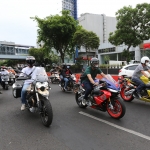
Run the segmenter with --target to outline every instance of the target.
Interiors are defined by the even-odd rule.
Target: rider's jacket
[[[62,74],[64,78],[67,76],[71,74],[72,76],[72,71],[69,69],[65,69],[65,71],[64,69]]]

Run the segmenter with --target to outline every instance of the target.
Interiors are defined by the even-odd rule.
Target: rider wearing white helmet
[[[28,66],[22,69],[20,76],[24,76],[29,75],[31,76],[31,79],[25,80],[24,84],[22,88],[21,95],[21,101],[22,105],[21,106],[21,110],[25,110],[26,98],[26,92],[27,94],[26,90],[33,81],[33,80],[32,78],[36,76],[36,72],[34,71],[36,67],[34,66],[35,62],[35,58],[32,56],[27,56],[26,58],[26,62]]]
[[[148,78],[150,79],[150,76],[144,72],[147,71],[150,73],[150,67],[148,66],[150,61],[149,57],[145,56],[141,58],[141,62],[137,67],[134,72],[132,77],[132,81],[136,83],[138,86],[136,89],[137,94],[139,98],[141,98],[140,91],[144,88],[146,87],[145,83],[140,80],[140,77],[143,75]]]

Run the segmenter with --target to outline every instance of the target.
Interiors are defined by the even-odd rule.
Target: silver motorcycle
[[[30,112],[34,113],[38,112],[40,114],[42,122],[44,125],[44,126],[48,127],[51,125],[53,118],[53,113],[51,104],[49,98],[49,93],[51,88],[50,88],[47,75],[43,67],[35,67],[37,68],[33,71],[36,71],[36,77],[31,85],[29,87],[28,86],[26,99],[27,103],[26,107]],[[16,98],[21,97],[21,90],[23,86],[25,80],[29,79],[31,77],[27,75],[25,76],[27,77],[18,77],[12,87],[13,96]]]

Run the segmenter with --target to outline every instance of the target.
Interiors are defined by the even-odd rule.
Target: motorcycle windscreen
[[[107,75],[107,79],[104,78],[100,79],[107,82],[108,89],[109,88],[116,90],[120,90],[120,87],[119,82],[115,81],[112,77],[111,75],[107,74],[106,77]]]
[[[33,77],[35,81],[36,79],[37,83],[38,81],[41,82],[47,82],[48,81],[48,77],[46,72],[44,68],[42,67],[36,67],[35,72],[35,76]]]

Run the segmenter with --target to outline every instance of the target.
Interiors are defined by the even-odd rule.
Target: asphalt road
[[[126,113],[124,117],[120,120],[116,120],[112,118],[105,112],[98,111],[90,108],[82,109],[77,106],[73,93],[66,93],[62,92],[59,86],[55,84],[50,85],[52,88],[50,96],[50,101],[52,105],[53,111],[54,116],[52,124],[50,128],[45,127],[42,123],[38,114],[31,113],[26,110],[22,112],[20,109],[21,104],[19,99],[13,98],[11,88],[10,86],[8,90],[2,90],[3,94],[0,94],[0,150],[150,150],[150,103],[146,103],[138,100],[135,100],[129,103],[125,102],[126,108]]]

